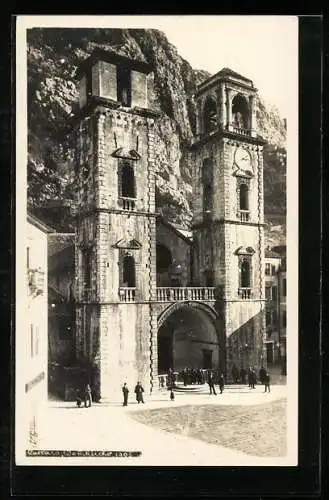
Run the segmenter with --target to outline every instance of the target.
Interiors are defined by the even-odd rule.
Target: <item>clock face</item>
[[[235,153],[234,162],[237,167],[241,170],[246,171],[252,171],[252,165],[251,156],[248,150],[244,148],[240,147],[236,149]]]

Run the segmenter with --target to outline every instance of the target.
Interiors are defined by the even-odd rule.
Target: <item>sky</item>
[[[252,80],[262,96],[267,102],[278,107],[280,114],[284,117],[290,105],[292,94],[297,94],[298,90],[298,30],[297,17],[289,16],[256,16],[181,16],[167,22],[163,19],[158,21],[170,42],[177,47],[179,54],[186,59],[196,69],[204,69],[214,74],[223,67],[228,67]]]
[[[176,46],[178,53],[190,63],[194,69],[202,69],[214,74],[224,67],[228,67],[252,80],[266,102],[277,107],[282,117],[286,117],[291,103],[298,95],[298,16],[217,16],[213,15],[203,16],[160,16],[32,16],[20,16],[29,24],[36,26],[66,27],[147,28],[159,29],[165,33],[170,43]]]

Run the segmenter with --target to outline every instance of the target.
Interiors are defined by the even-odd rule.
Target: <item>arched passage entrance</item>
[[[216,369],[221,367],[223,357],[221,352],[222,348],[216,326],[216,314],[212,309],[205,305],[193,302],[189,304],[176,304],[170,307],[162,313],[158,319],[158,372],[160,375],[168,372],[170,368],[176,371],[183,370],[185,367],[190,368]]]

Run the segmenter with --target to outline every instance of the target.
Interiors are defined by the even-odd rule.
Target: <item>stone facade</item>
[[[16,419],[17,425],[16,432],[18,447],[16,447],[16,461],[19,453],[24,458],[26,450],[36,448],[41,444],[44,433],[43,424],[47,401],[48,357],[48,328],[47,321],[48,317],[47,288],[47,234],[52,230],[33,216],[28,213],[26,228],[26,239],[27,243],[24,253],[24,274],[26,278],[24,285],[24,293],[19,297],[24,308],[23,313],[23,323],[22,328],[18,328],[20,317],[16,318],[17,334],[16,360],[17,366],[15,395],[16,393]]]
[[[152,339],[158,333],[152,329],[153,322],[150,302],[154,296],[156,284],[155,211],[154,146],[154,119],[147,113],[121,106],[108,107],[99,105],[81,120],[76,130],[79,154],[77,174],[79,179],[78,208],[79,213],[76,240],[77,296],[77,357],[91,366],[91,371],[96,374],[93,385],[98,387],[96,397],[108,398],[120,394],[122,384],[127,379],[131,383],[140,380],[148,391],[151,387],[152,355]],[[104,97],[103,92],[112,92],[110,99],[116,98],[111,83],[116,65],[111,66],[111,81],[105,82],[109,68],[97,62],[92,73],[92,88],[96,85],[98,96]],[[147,91],[147,75],[132,72],[132,105],[145,107]],[[130,278],[134,283],[127,282],[126,259],[130,259]],[[86,258],[89,258],[88,279],[86,284]],[[128,170],[130,180],[123,179]],[[101,89],[98,81],[103,82]]]
[[[98,52],[87,61],[79,71],[83,95],[80,99],[81,112],[76,125],[77,227],[75,246],[76,288],[76,352],[78,361],[88,367],[96,399],[119,397],[123,381],[131,386],[140,380],[149,393],[157,386],[159,328],[171,315],[179,314],[181,322],[190,325],[190,336],[186,329],[172,334],[177,364],[184,366],[188,349],[196,368],[203,365],[201,351],[212,351],[212,367],[230,370],[233,363],[259,365],[263,363],[265,327],[263,201],[262,141],[254,131],[253,101],[255,90],[251,82],[238,75],[219,74],[219,82],[213,77],[201,86],[196,97],[198,110],[198,134],[191,149],[191,158],[195,167],[193,241],[167,224],[156,224],[155,199],[154,127],[155,113],[148,109],[148,85],[152,80],[149,65]],[[157,249],[169,246],[171,260],[167,272],[157,273]],[[209,121],[204,121],[204,109],[208,105]],[[194,327],[199,323],[199,333]]]
[[[199,282],[205,286],[208,280],[221,289],[221,304],[226,341],[226,369],[229,373],[232,365],[243,366],[251,365],[259,366],[266,363],[264,347],[265,333],[264,232],[263,179],[263,161],[262,152],[264,141],[255,134],[253,114],[253,101],[255,90],[251,82],[225,72],[221,72],[209,79],[209,84],[203,84],[197,93],[198,119],[198,135],[193,145],[193,161],[195,170],[194,193],[194,214],[193,227],[195,246],[194,275],[199,274]],[[234,123],[234,96],[247,104],[241,111],[246,113],[246,119],[242,128]],[[213,116],[210,129],[206,129],[209,99],[214,103]],[[248,275],[243,277],[245,271]]]

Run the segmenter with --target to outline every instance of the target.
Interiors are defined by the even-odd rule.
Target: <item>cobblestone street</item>
[[[107,465],[278,465],[288,464],[287,458],[283,457],[285,446],[285,408],[286,386],[273,386],[271,394],[265,393],[262,386],[257,386],[254,391],[244,386],[227,386],[222,395],[210,396],[205,387],[198,393],[176,393],[175,401],[169,401],[169,393],[165,391],[145,398],[145,405],[138,405],[132,397],[127,408],[123,408],[121,402],[106,402],[95,404],[90,408],[77,408],[74,402],[49,401],[47,412],[47,430],[40,438],[39,449],[54,450],[93,450],[142,451],[141,456],[125,458],[74,457],[57,458],[33,457],[33,462],[37,465],[51,464],[70,465],[84,464]],[[186,421],[186,415],[190,415],[190,420]],[[277,433],[272,431],[276,427]]]

